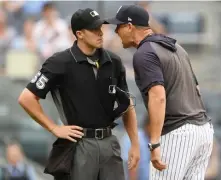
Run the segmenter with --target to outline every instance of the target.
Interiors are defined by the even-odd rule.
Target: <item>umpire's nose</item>
[[[100,27],[96,29],[96,31],[97,35],[102,37],[103,35],[102,26],[100,26]]]
[[[103,32],[101,27],[99,30],[99,35],[102,36],[103,36]]]

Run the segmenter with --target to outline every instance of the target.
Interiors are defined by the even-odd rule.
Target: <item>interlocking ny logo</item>
[[[98,16],[100,15],[95,11],[92,11],[91,13],[90,11],[90,15],[93,17]]]

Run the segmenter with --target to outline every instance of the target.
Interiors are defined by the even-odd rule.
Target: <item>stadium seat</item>
[[[35,53],[26,51],[16,50],[11,50],[7,53],[6,60],[6,76],[7,76],[12,79],[17,80],[17,79],[22,80],[26,80],[31,78],[36,72],[36,70],[38,66],[39,59],[37,55]]]

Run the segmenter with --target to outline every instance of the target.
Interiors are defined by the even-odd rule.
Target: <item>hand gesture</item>
[[[83,133],[82,130],[84,129],[78,126],[56,126],[52,131],[52,132],[56,137],[60,138],[67,139],[73,142],[78,142],[73,138],[83,138],[81,137],[85,135]]]
[[[133,170],[137,168],[140,158],[140,152],[139,145],[132,145],[129,152],[128,157],[128,168],[129,170]]]
[[[157,148],[152,151],[151,152],[151,161],[154,167],[155,168],[159,170],[160,171],[164,170],[165,168],[166,170],[166,164],[161,161],[160,151],[160,147]]]

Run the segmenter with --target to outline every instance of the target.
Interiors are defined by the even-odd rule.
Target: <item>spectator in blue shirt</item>
[[[1,179],[5,179],[10,180],[12,179],[21,180],[35,180],[37,179],[36,174],[33,167],[29,164],[24,161],[24,154],[23,154],[21,146],[17,143],[13,142],[8,145],[6,149],[6,155],[8,163],[6,166],[3,174],[4,178]]]
[[[37,1],[24,1],[23,11],[24,11],[25,16],[34,17],[35,17],[38,21],[41,15],[42,9],[44,5],[44,4],[48,2],[47,0],[39,0]]]
[[[25,50],[27,51],[36,53],[37,51],[37,46],[35,42],[33,37],[34,23],[33,19],[30,18],[30,19],[27,18],[24,23],[23,26],[23,32],[20,36],[16,36],[14,40],[12,41],[11,45],[11,49],[22,50],[24,51]]]
[[[128,152],[130,148],[130,141],[129,137],[125,134],[121,140],[121,148],[122,156],[124,163],[124,168],[125,172],[126,180],[149,180],[149,171],[150,157],[150,153],[148,148],[148,144],[149,140],[147,134],[147,125],[148,121],[147,116],[145,116],[144,125],[144,127],[139,129],[138,133],[140,145],[140,160],[139,165],[137,171],[132,174],[129,174],[128,168]],[[131,178],[128,177],[130,176]]]

